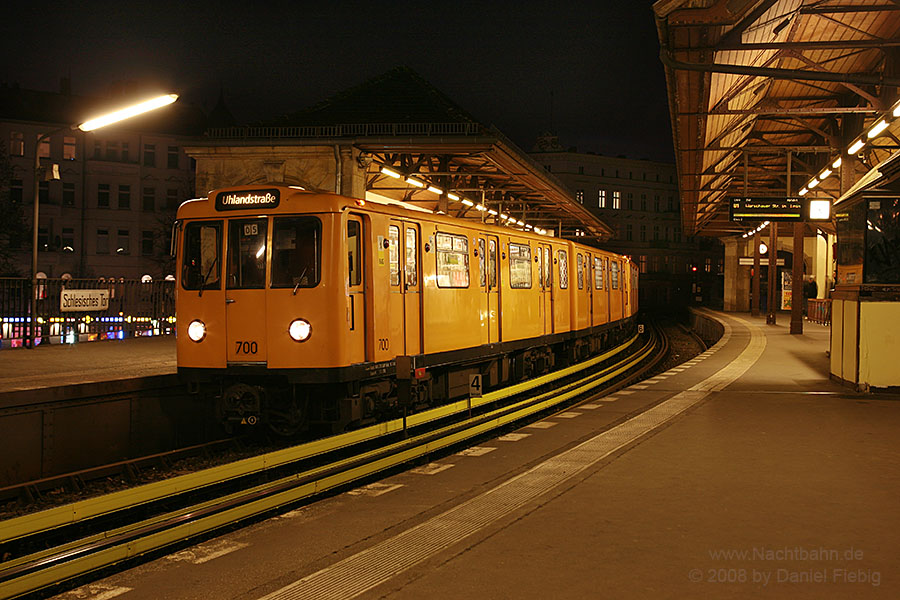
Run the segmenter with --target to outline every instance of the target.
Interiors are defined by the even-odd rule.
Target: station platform
[[[473,448],[224,535],[56,597],[61,598],[191,599],[406,598],[884,598],[900,596],[900,538],[893,529],[900,520],[900,458],[896,433],[900,427],[900,397],[857,394],[830,381],[828,374],[828,328],[806,323],[804,335],[790,336],[787,320],[774,327],[744,314],[708,313],[725,325],[725,336],[707,352],[652,379],[564,411]]]
[[[0,394],[51,387],[98,383],[128,379],[173,374],[177,373],[175,342],[174,336],[158,336],[66,344],[39,345],[33,349],[7,349],[0,352]]]

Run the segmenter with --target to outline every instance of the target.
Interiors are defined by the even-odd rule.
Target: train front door
[[[347,297],[348,359],[350,364],[362,363],[373,358],[375,349],[370,347],[366,335],[366,301],[364,267],[366,245],[364,239],[365,229],[363,219],[356,215],[348,215],[346,223],[346,236],[344,240],[347,269]]]
[[[266,335],[266,286],[268,234],[267,217],[245,219],[232,219],[228,221],[227,231],[225,303],[226,323],[226,359],[229,364],[267,364]]]
[[[552,250],[549,244],[540,244],[538,248],[538,257],[540,284],[540,312],[543,323],[543,334],[549,334],[554,333],[553,280]]]

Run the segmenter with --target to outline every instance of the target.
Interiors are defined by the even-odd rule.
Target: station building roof
[[[682,207],[683,230],[688,234],[729,235],[742,232],[745,228],[728,220],[728,199],[738,196],[782,197],[802,193],[835,199],[900,146],[894,112],[900,84],[900,3],[885,0],[659,0],[653,4],[665,70]],[[886,116],[887,128],[869,137],[868,133]],[[860,149],[853,146],[860,138],[864,143]]]
[[[575,200],[573,192],[496,129],[480,122],[410,69],[399,67],[314,105],[269,122],[243,127],[214,128],[206,132],[209,138],[238,145],[258,144],[262,140],[313,144],[350,143],[360,151],[359,163],[366,168],[366,191],[464,219],[494,221],[520,228],[525,226],[553,232],[558,236],[598,241],[610,237],[613,230]]]

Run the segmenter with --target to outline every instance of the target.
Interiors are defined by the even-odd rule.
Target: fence
[[[35,325],[33,333],[35,344],[84,342],[108,339],[175,334],[174,281],[147,281],[116,279],[39,279],[36,289],[32,291],[31,279],[0,278],[0,349],[30,346],[32,319]]]
[[[826,325],[831,325],[832,307],[832,303],[831,299],[808,299],[807,313],[807,317],[809,321]]]

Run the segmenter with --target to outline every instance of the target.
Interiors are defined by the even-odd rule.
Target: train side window
[[[436,246],[437,278],[438,287],[447,288],[465,288],[469,287],[468,240],[465,236],[454,235],[443,233],[438,233],[435,238]]]
[[[321,221],[315,217],[276,217],[273,221],[271,280],[271,288],[284,288],[315,287],[320,282],[321,256]]]
[[[584,275],[583,271],[584,267],[584,261],[582,253],[576,253],[576,267],[577,285],[578,289],[584,289]]]
[[[551,252],[550,248],[546,247],[543,250],[543,266],[544,288],[548,290],[552,289],[552,267]]]
[[[599,290],[603,289],[604,280],[603,273],[604,275],[603,261],[603,257],[594,257],[594,285],[595,289]]]
[[[184,241],[184,253],[182,271],[182,287],[187,290],[214,289],[220,289],[221,283],[220,275],[222,262],[218,259],[221,251],[221,235],[222,221],[213,222],[197,222],[189,223],[185,226]]]
[[[478,239],[477,243],[478,247],[479,269],[479,287],[486,287],[486,264],[485,239]]]
[[[390,283],[391,286],[400,286],[400,255],[399,251],[400,231],[398,226],[391,225],[389,228],[389,253]]]
[[[509,251],[510,287],[514,289],[526,289],[532,287],[532,283],[531,248],[527,245],[511,243],[509,245]]]
[[[350,220],[347,224],[347,244],[349,285],[354,286],[360,285],[362,280],[361,275],[361,239],[360,222]]]
[[[488,259],[488,283],[489,289],[496,289],[498,284],[497,283],[497,241],[491,238],[488,243],[489,250]]]
[[[253,219],[234,219],[229,221],[228,228],[228,264],[226,285],[227,289],[260,289],[265,287],[267,242],[267,218],[255,218]]]
[[[405,271],[406,277],[406,285],[414,287],[418,284],[417,261],[418,252],[417,241],[417,230],[409,226],[406,230],[405,257],[406,259]]]
[[[567,252],[564,250],[559,250],[558,253],[559,285],[560,289],[568,289],[568,273]]]
[[[612,289],[619,289],[619,261],[613,260],[610,265],[610,280]]]

